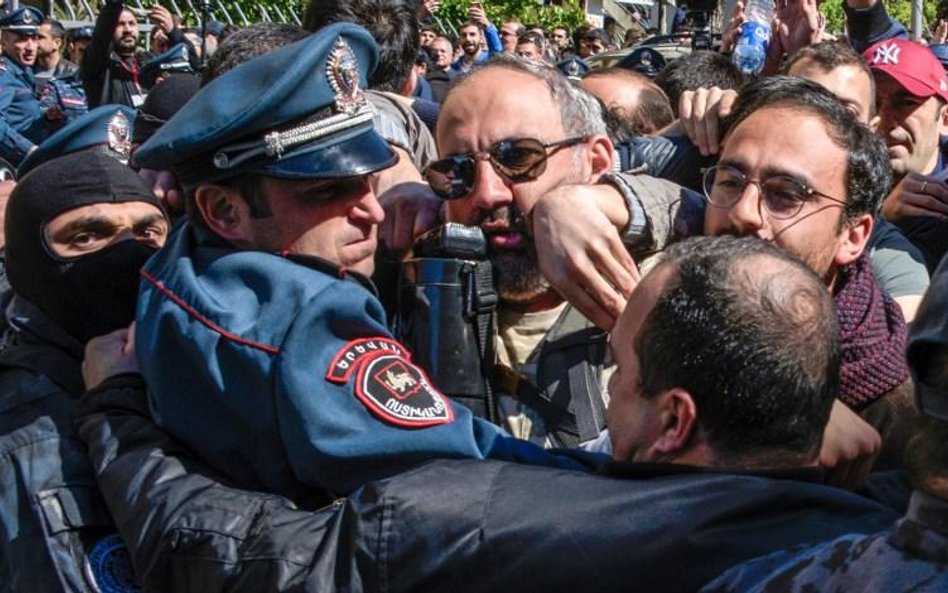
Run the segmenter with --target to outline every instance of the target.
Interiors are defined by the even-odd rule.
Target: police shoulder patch
[[[334,357],[326,374],[326,379],[331,382],[345,384],[354,378],[354,394],[371,413],[383,421],[405,428],[422,428],[451,423],[455,417],[448,398],[435,389],[423,371],[411,362],[409,353],[401,344],[389,338],[378,337],[353,340],[344,345]]]
[[[92,548],[88,555],[86,570],[87,577],[98,591],[102,593],[140,593],[141,589],[135,578],[128,550],[121,538],[116,533],[100,539]]]

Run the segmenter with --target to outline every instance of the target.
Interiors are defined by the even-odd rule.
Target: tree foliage
[[[482,2],[488,17],[498,28],[504,21],[517,21],[526,25],[537,25],[547,30],[557,26],[564,26],[572,29],[584,23],[586,16],[580,0],[566,0],[559,6],[544,6],[533,0],[492,0]],[[454,34],[463,22],[468,21],[468,11],[471,0],[442,0],[434,24],[443,33]]]
[[[821,3],[820,10],[827,19],[827,31],[836,34],[842,33],[844,29],[844,23],[843,0],[831,0]],[[906,29],[910,29],[911,22],[912,0],[883,0],[889,14],[904,25]],[[948,8],[948,0],[941,0],[937,2],[923,2],[923,30],[927,31],[933,29],[937,19],[936,15],[944,16]]]

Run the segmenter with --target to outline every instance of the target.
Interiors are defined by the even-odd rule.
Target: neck
[[[41,67],[45,69],[52,69],[56,67],[60,61],[61,57],[59,54],[55,52],[46,56],[37,57],[36,65]]]
[[[938,165],[940,154],[940,148],[935,150],[929,162],[927,163],[924,174],[929,175],[934,174]]]
[[[502,300],[501,305],[504,309],[520,314],[541,312],[551,310],[559,306],[563,301],[562,297],[554,290],[551,287],[536,297],[526,302],[514,302]]]

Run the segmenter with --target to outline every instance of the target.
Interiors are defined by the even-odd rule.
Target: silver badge
[[[334,92],[335,110],[351,115],[359,111],[365,104],[365,99],[359,84],[359,74],[357,60],[351,48],[342,38],[338,38],[327,61],[326,76]]]
[[[109,120],[107,130],[108,144],[109,148],[119,156],[120,160],[127,161],[130,155],[131,149],[131,129],[129,120],[120,110]]]
[[[31,10],[24,10],[21,19],[23,24],[29,25],[34,24],[34,19]]]

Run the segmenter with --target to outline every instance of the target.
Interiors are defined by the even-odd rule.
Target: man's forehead
[[[488,125],[492,130],[503,131],[499,137],[492,137],[491,143],[505,138],[529,136],[533,137],[548,136],[555,139],[562,125],[556,107],[544,82],[529,74],[502,67],[486,66],[475,72],[464,82],[450,92],[442,107],[436,130],[436,136],[439,143],[452,140],[474,129],[481,130]],[[530,96],[530,101],[524,101],[523,96]]]
[[[104,201],[79,206],[65,210],[57,214],[50,219],[50,223],[54,223],[84,219],[88,220],[121,218],[128,214],[136,218],[157,216],[164,219],[165,215],[156,205],[142,201],[134,201],[120,202]]]
[[[640,328],[663,294],[668,290],[670,282],[675,276],[677,269],[675,265],[660,261],[650,272],[646,274],[633,291],[610,336],[610,344],[614,359],[617,349],[631,349]]]
[[[794,120],[797,125],[810,121],[823,123],[822,119],[817,115],[804,109],[788,105],[777,104],[762,106],[751,112],[739,122],[732,126],[724,140],[724,145],[740,131],[774,128],[786,128],[786,120]],[[777,134],[762,135],[764,141],[768,142],[781,143],[785,135],[777,133]]]

